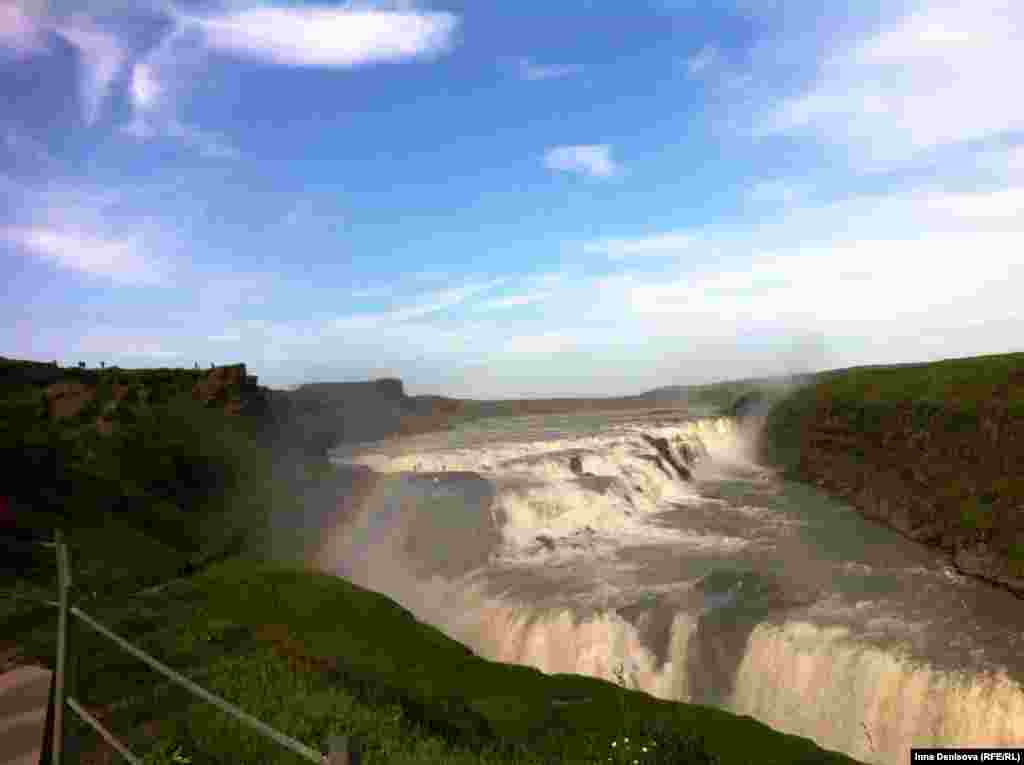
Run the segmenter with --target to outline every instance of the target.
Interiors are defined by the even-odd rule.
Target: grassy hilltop
[[[343,503],[352,490],[323,458],[323,446],[339,438],[381,437],[383,430],[419,431],[480,415],[487,408],[451,399],[406,396],[399,381],[311,386],[286,394],[260,389],[241,365],[207,370],[80,370],[6,359],[0,361],[0,456],[10,471],[5,489],[15,500],[22,525],[48,534],[57,525],[70,537],[75,601],[89,614],[189,677],[314,748],[325,751],[328,734],[361,736],[368,763],[580,763],[587,762],[852,763],[805,740],[716,709],[659,701],[639,692],[581,676],[548,676],[528,668],[485,661],[432,627],[422,624],[388,598],[305,568],[298,548],[285,557],[272,537],[305,502]],[[82,625],[71,638],[79,661],[73,695],[151,763],[297,763],[299,758],[238,726],[219,711],[177,688]],[[0,597],[0,661],[53,663],[55,618],[52,608]],[[0,562],[3,593],[51,598],[56,568],[48,552]],[[72,723],[86,763],[113,763],[118,757],[82,723]],[[382,414],[376,426],[366,413]]]

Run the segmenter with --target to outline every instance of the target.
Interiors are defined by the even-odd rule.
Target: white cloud
[[[549,169],[565,172],[578,173],[596,177],[609,177],[617,172],[618,166],[611,156],[611,147],[605,143],[598,145],[569,145],[553,147],[547,150],[544,159],[545,164]]]
[[[215,335],[211,335],[207,339],[212,342],[219,343],[237,343],[242,341],[242,334],[237,331],[230,331]]]
[[[323,6],[254,8],[208,16],[178,16],[200,27],[210,48],[248,58],[289,66],[352,67],[376,63],[400,61],[443,53],[451,47],[459,18],[449,13],[402,11],[361,10]]]
[[[72,184],[52,179],[42,189],[24,185],[20,190],[24,204],[7,228],[0,228],[0,236],[24,254],[51,262],[64,269],[108,279],[119,284],[152,285],[170,284],[180,271],[182,261],[175,257],[176,235],[162,227],[156,219],[131,212],[133,201],[146,187],[140,185],[120,188],[98,186],[76,182]]]
[[[151,62],[147,61],[139,61],[133,68],[130,90],[133,102],[136,108],[145,110],[154,108],[161,96],[164,89],[159,80]]]
[[[239,150],[222,135],[209,130],[202,130],[194,126],[187,125],[176,120],[172,120],[165,127],[168,136],[181,140],[185,145],[198,151],[202,156],[217,159],[238,159],[241,155]]]
[[[1010,289],[1019,250],[1024,244],[1024,232],[979,232],[904,239],[849,238],[837,240],[827,247],[797,248],[782,255],[757,258],[748,266],[698,275],[668,283],[641,283],[628,288],[625,303],[633,315],[673,317],[688,326],[724,325],[732,328],[812,325],[835,334],[855,332],[869,336],[895,328],[950,326],[974,317],[1002,318],[1017,303]]]
[[[768,226],[752,226],[734,233],[729,256],[694,268],[681,258],[674,277],[625,271],[590,285],[589,292],[602,295],[604,307],[589,316],[590,321],[619,312],[623,331],[652,338],[675,336],[685,341],[748,336],[753,332],[769,337],[809,327],[835,338],[858,338],[868,351],[871,338],[896,338],[904,360],[920,358],[921,348],[914,345],[915,336],[956,337],[958,343],[944,348],[947,356],[967,355],[974,351],[971,342],[989,351],[1013,348],[1022,329],[1016,286],[1024,276],[1024,263],[1019,254],[1024,248],[1024,189],[1007,188],[976,194],[915,192],[888,198],[854,199],[828,206],[787,211]],[[808,234],[804,222],[816,218],[827,237],[816,231]],[[867,363],[872,356],[849,357],[849,363]],[[578,320],[574,312],[567,312],[566,321]],[[640,247],[653,237],[637,238]],[[999,336],[986,337],[998,328]]]
[[[1024,219],[1024,187],[1017,187],[981,194],[935,194],[924,197],[923,201],[931,209],[960,218],[995,219],[1003,219],[1020,224]]]
[[[771,202],[791,204],[807,196],[811,191],[811,187],[804,183],[782,180],[776,181],[762,181],[753,185],[747,195],[750,199],[756,202]]]
[[[518,61],[518,71],[521,78],[528,81],[535,81],[565,78],[582,72],[582,66],[576,65],[540,65],[527,58],[523,58]]]
[[[452,14],[409,11],[361,10],[323,6],[298,7],[256,7],[195,16],[170,8],[175,27],[144,57],[134,64],[129,90],[133,108],[133,118],[123,131],[139,139],[173,138],[213,159],[238,159],[240,152],[225,136],[183,122],[178,115],[178,101],[201,71],[210,51],[282,66],[345,68],[426,58],[446,52],[453,45],[459,19]]]
[[[95,123],[112,84],[126,58],[126,52],[115,37],[99,27],[88,16],[77,14],[55,30],[79,51],[80,63],[80,88],[84,117],[87,124]]]
[[[551,290],[535,290],[533,291],[513,295],[484,302],[480,307],[486,310],[518,307],[532,304],[544,301],[550,299],[555,293]]]
[[[167,347],[167,338],[160,336],[160,332],[154,332],[152,336],[143,335],[133,330],[124,330],[113,327],[93,327],[84,331],[72,348],[73,353],[98,354],[111,356],[115,362],[118,358],[168,360],[182,357],[183,354]]]
[[[573,333],[562,331],[554,331],[533,335],[514,336],[506,340],[501,347],[503,353],[519,355],[531,355],[535,354],[544,355],[562,353],[574,349],[578,342]]]
[[[1007,74],[1020,60],[1024,42],[1024,5],[1010,0],[982,0],[972,3],[928,3],[881,29],[872,37],[842,50],[822,63],[817,81],[807,91],[778,105],[759,128],[759,133],[811,133],[823,142],[849,145],[862,162],[889,163],[907,159],[918,153],[953,143],[984,139],[1024,128],[1024,101],[1006,95]]]
[[[1024,144],[995,148],[974,152],[973,157],[979,167],[995,172],[997,175],[1006,177],[1024,175]]]
[[[226,136],[182,122],[178,115],[178,103],[193,81],[201,75],[207,53],[201,36],[195,28],[177,27],[162,39],[160,43],[134,64],[128,90],[133,108],[132,120],[122,127],[122,132],[139,140],[167,138],[175,140],[204,156],[213,159],[237,159],[241,154]]]
[[[25,5],[16,1],[0,4],[0,49],[4,49],[19,57],[45,52],[48,48],[43,25],[38,17],[29,13]]]
[[[432,374],[477,395],[619,393],[672,383],[785,372],[793,365],[792,338],[821,337],[812,366],[921,360],[1019,348],[1024,322],[1018,292],[1024,273],[1024,217],[1014,214],[1017,186],[973,194],[921,190],[890,197],[857,198],[827,206],[786,208],[769,223],[732,230],[725,239],[699,233],[694,243],[657,274],[626,261],[619,273],[598,277],[553,273],[519,277],[515,292],[503,297],[495,288],[514,280],[490,279],[425,293],[385,311],[338,318],[309,313],[304,305],[292,319],[263,320],[226,311],[221,319],[213,308],[179,322],[184,329],[158,333],[123,330],[126,340],[138,335],[135,350],[196,349],[188,354],[230,354],[256,365],[287,365],[296,370],[333,345],[344,349],[346,378],[388,367],[412,385]],[[289,293],[287,282],[265,291],[259,281],[221,277],[217,292],[202,296],[201,304],[246,299],[254,291],[281,296]],[[691,234],[679,231],[600,245],[621,252],[664,252]],[[465,309],[526,303],[535,294],[545,294],[544,311],[470,313]],[[727,246],[727,257],[706,259],[694,266],[707,242]],[[152,326],[152,317],[142,317],[134,326]],[[998,209],[1000,217],[978,213]]]
[[[716,47],[712,45],[707,45],[686,61],[688,74],[692,77],[697,77],[702,75],[718,62],[720,55]]]
[[[46,35],[53,34],[60,36],[76,50],[78,57],[80,98],[84,121],[90,125],[96,122],[112,85],[127,57],[127,51],[117,36],[96,24],[92,17],[84,13],[78,13],[59,19],[44,12],[46,2],[35,2],[35,12],[28,12],[28,2],[5,0],[0,6],[0,48],[6,48],[20,57],[50,52],[52,48],[47,44]]]
[[[654,235],[630,238],[607,239],[583,244],[583,250],[588,253],[605,254],[613,258],[623,258],[641,256],[671,257],[680,255],[691,249],[701,240],[698,235],[688,232],[669,232]]]
[[[159,284],[166,277],[155,262],[147,256],[140,242],[130,239],[115,239],[99,237],[92,233],[52,227],[8,227],[0,231],[0,236],[34,256],[54,262],[61,267],[95,276],[104,277],[123,284]]]
[[[389,285],[358,288],[350,290],[349,295],[355,298],[373,298],[390,296],[394,292],[394,288]]]
[[[424,298],[409,305],[382,312],[357,314],[331,320],[329,326],[336,331],[371,329],[425,317],[466,302],[471,298],[491,290],[505,282],[503,278],[451,288],[432,293]]]

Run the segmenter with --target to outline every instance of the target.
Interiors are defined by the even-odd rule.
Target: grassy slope
[[[853,762],[844,757],[823,752],[805,739],[781,734],[749,718],[738,718],[716,709],[665,702],[600,681],[571,675],[546,676],[534,669],[485,661],[433,628],[420,623],[389,599],[327,575],[240,559],[221,564],[161,592],[85,609],[148,651],[263,720],[322,752],[330,734],[357,735],[364,741],[369,763],[592,762],[627,747],[624,737],[655,744],[639,762],[812,763]],[[79,665],[76,694],[140,753],[172,743],[199,763],[299,763],[299,758],[232,722],[221,711],[191,698],[83,627],[75,637],[77,650],[86,659]],[[39,624],[32,638],[43,652],[53,624]],[[552,698],[591,700],[557,707]]]
[[[813,383],[800,388],[780,402],[768,417],[764,446],[768,459],[787,469],[797,469],[802,445],[801,438],[817,413],[826,408],[843,412],[852,420],[867,425],[880,421],[901,407],[913,407],[924,417],[931,412],[942,411],[962,416],[965,427],[977,426],[984,413],[993,406],[1000,407],[1012,418],[1024,418],[1024,352],[939,361],[934,363],[863,367],[829,371],[816,375]]]

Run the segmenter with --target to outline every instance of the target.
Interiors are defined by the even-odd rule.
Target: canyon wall
[[[1024,353],[909,366],[842,371],[825,374],[775,407],[768,417],[761,448],[767,459],[784,467],[790,477],[816,485],[847,500],[865,516],[888,525],[911,538],[946,551],[961,573],[981,577],[1024,596]]]

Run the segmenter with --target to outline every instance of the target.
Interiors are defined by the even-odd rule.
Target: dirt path
[[[37,765],[41,750],[52,672],[40,666],[22,666],[0,675],[0,765]]]

